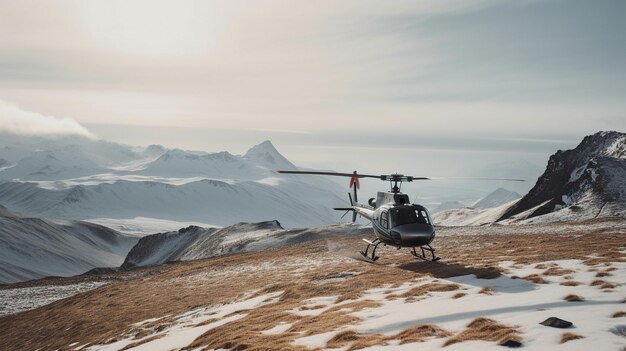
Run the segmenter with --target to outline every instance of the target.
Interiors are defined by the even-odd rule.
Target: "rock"
[[[502,346],[515,348],[523,346],[522,345],[522,343],[516,340],[510,339],[506,339],[498,345]]]
[[[563,320],[556,317],[551,317],[538,324],[540,324],[546,326],[548,326],[558,328],[567,328],[571,327],[574,323],[567,321]]]

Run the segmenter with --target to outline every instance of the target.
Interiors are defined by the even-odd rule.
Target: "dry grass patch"
[[[381,307],[382,303],[372,300],[365,300],[361,301],[352,302],[334,306],[325,311],[324,313],[329,313],[337,311],[345,310],[349,310],[351,313],[360,311],[366,308],[374,308]]]
[[[626,311],[619,311],[617,312],[613,313],[611,317],[614,318],[626,317]]]
[[[560,285],[565,286],[575,286],[582,285],[582,283],[577,281],[569,280],[567,281],[561,282]]]
[[[417,286],[412,288],[405,292],[401,294],[390,294],[385,297],[385,299],[390,300],[395,300],[399,298],[404,298],[408,299],[413,300],[417,297],[425,295],[431,292],[442,292],[458,290],[460,286],[456,284],[449,284],[439,283],[434,282]]]
[[[119,350],[121,351],[128,350],[130,349],[141,345],[152,341],[157,340],[163,337],[165,335],[163,334],[159,335],[157,335],[149,337],[143,340],[136,342],[130,344]]]
[[[400,295],[402,297],[421,296],[426,294],[430,292],[444,292],[457,290],[461,287],[456,284],[434,283],[429,283],[415,287]]]
[[[569,302],[581,302],[586,300],[582,297],[574,294],[569,294],[562,299]]]
[[[479,292],[479,294],[492,295],[496,294],[495,293],[495,290],[493,288],[489,286],[484,286]]]
[[[564,276],[570,274],[575,273],[575,271],[570,269],[567,269],[559,267],[551,267],[543,272],[542,274],[546,276]]]
[[[357,350],[374,346],[383,345],[387,345],[387,340],[390,338],[381,334],[375,334],[371,335],[363,335],[359,337],[359,339],[353,342],[348,349],[348,351]]]
[[[613,283],[609,282],[599,279],[597,279],[590,283],[590,286],[596,286],[600,289],[614,289],[617,285]]]
[[[576,334],[567,332],[567,333],[562,334],[560,341],[561,344],[563,344],[569,341],[584,338],[583,336]]]
[[[452,299],[458,299],[463,297],[467,295],[467,294],[463,292],[459,292],[455,294],[452,297]]]
[[[354,331],[350,330],[340,332],[330,339],[325,346],[328,348],[341,348],[350,345],[348,350],[356,350],[377,345],[386,345],[389,341],[398,340],[400,344],[404,344],[424,341],[429,338],[440,338],[449,337],[451,333],[435,325],[416,325],[400,332],[392,336],[386,336],[381,334],[365,335],[361,335]]]
[[[612,274],[608,272],[603,271],[601,272],[596,273],[595,277],[605,277],[612,276]]]
[[[444,342],[444,347],[457,343],[473,340],[479,340],[497,342],[501,344],[507,341],[521,342],[522,340],[516,328],[500,324],[494,320],[488,318],[480,317],[470,322],[465,330]]]
[[[590,283],[590,286],[598,286],[603,284],[607,282],[606,281],[598,279],[595,280]]]
[[[537,274],[533,274],[520,278],[522,279],[530,281],[536,284],[548,284],[548,280],[547,282],[544,278]]]
[[[600,289],[614,289],[617,285],[613,283],[607,282],[603,284],[600,287]]]
[[[447,337],[451,335],[449,332],[435,325],[419,325],[407,329],[403,331],[392,337],[392,339],[396,340],[400,340],[400,344],[412,343],[415,342],[424,341],[425,339],[430,337],[441,338]]]
[[[330,339],[326,344],[326,348],[341,348],[359,339],[361,337],[357,332],[350,330],[344,331],[337,334]]]

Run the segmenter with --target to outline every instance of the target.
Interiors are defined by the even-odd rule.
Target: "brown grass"
[[[0,350],[45,350],[66,349],[69,343],[96,344],[141,333],[133,324],[150,318],[179,315],[197,306],[213,306],[232,302],[255,289],[260,294],[273,291],[284,291],[278,302],[248,311],[245,317],[214,329],[195,340],[190,347],[277,349],[305,349],[292,343],[295,338],[313,333],[343,328],[359,321],[344,311],[323,312],[317,319],[302,318],[286,311],[303,307],[301,301],[318,296],[339,295],[341,301],[349,301],[359,297],[368,289],[395,286],[423,277],[445,278],[473,273],[480,279],[490,279],[501,275],[498,265],[504,255],[518,266],[562,259],[582,259],[586,265],[603,265],[610,262],[626,262],[622,252],[624,248],[623,231],[611,229],[610,225],[590,233],[576,232],[576,240],[571,240],[573,234],[552,230],[550,226],[538,225],[533,235],[512,233],[510,228],[490,227],[466,228],[481,235],[455,235],[455,229],[442,228],[434,243],[444,260],[436,263],[418,262],[404,250],[381,249],[381,259],[374,264],[348,259],[363,246],[359,236],[333,238],[333,245],[327,245],[327,239],[280,249],[171,264],[116,274],[44,280],[0,287],[0,289],[29,286],[42,286],[59,283],[66,284],[103,279],[112,280],[109,285],[32,310],[0,318]],[[294,329],[278,335],[266,335],[259,332],[273,327],[280,322],[291,323]],[[362,336],[350,346],[381,343],[381,336]],[[361,273],[346,279],[328,279],[321,285],[318,277],[332,277],[347,271]],[[294,264],[309,261],[325,260],[319,265]],[[265,264],[272,264],[271,268],[259,271]]]
[[[606,272],[602,271],[604,272],[599,272],[594,276],[599,277],[605,277],[612,276],[612,274],[608,272]]]
[[[361,335],[356,332],[351,330],[339,332],[326,343],[326,348],[341,348],[350,345],[349,350],[355,350],[377,345],[384,345],[393,340],[398,340],[400,344],[404,344],[424,341],[429,338],[443,338],[451,335],[449,332],[434,325],[416,325],[391,336],[385,336],[380,334],[368,335]]]
[[[473,340],[479,340],[503,343],[509,340],[520,342],[522,341],[518,331],[513,327],[499,324],[494,320],[482,317],[480,317],[475,319],[467,325],[466,329],[460,333],[449,339],[444,343],[444,347],[457,343]]]
[[[330,339],[326,344],[326,348],[341,348],[359,339],[360,337],[358,333],[354,331],[348,330],[349,331],[344,331],[337,334]]]
[[[563,334],[562,335],[560,341],[561,344],[563,344],[569,341],[584,338],[583,336],[576,334],[567,332]]]
[[[586,300],[582,297],[574,294],[569,294],[562,299],[569,302],[581,302]]]
[[[463,297],[467,295],[467,294],[463,292],[459,292],[455,294],[452,297],[452,299],[458,299]]]
[[[492,287],[488,286],[484,286],[479,292],[480,294],[491,295],[495,294],[495,290]]]
[[[614,289],[617,285],[613,283],[605,281],[600,279],[596,279],[590,283],[590,286],[598,286],[599,289]]]
[[[396,340],[400,340],[400,344],[412,343],[415,342],[422,341],[429,337],[442,338],[447,337],[452,334],[447,331],[442,329],[437,326],[433,325],[418,325],[413,327],[412,327],[405,330],[392,337],[392,338]]]
[[[560,285],[565,286],[575,286],[582,285],[582,283],[577,281],[569,280],[567,281],[561,282]]]
[[[425,295],[431,292],[444,292],[457,290],[461,287],[457,284],[451,284],[439,283],[434,282],[417,286],[412,288],[405,292],[401,294],[388,294],[385,298],[389,300],[394,300],[398,298],[412,298]]]
[[[548,282],[539,275],[535,274],[533,274],[520,278],[522,279],[530,281],[536,284],[548,284]]]
[[[551,267],[543,272],[542,274],[546,276],[566,276],[564,275],[575,273],[575,271],[570,269],[566,269],[558,267]]]
[[[619,311],[617,312],[613,313],[611,317],[614,318],[626,317],[626,311]]]
[[[613,289],[618,286],[617,285],[613,283],[608,282],[604,283],[604,284],[600,286],[600,289]]]

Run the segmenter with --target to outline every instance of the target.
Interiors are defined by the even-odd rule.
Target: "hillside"
[[[618,132],[599,132],[595,134],[585,137],[575,149],[564,151],[559,151],[550,157],[545,172],[540,176],[535,185],[528,193],[501,216],[499,220],[514,218],[518,219],[527,219],[558,212],[559,216],[550,216],[550,218],[593,218],[603,216],[626,216],[626,134]]]
[[[626,218],[626,134],[618,132],[600,132],[584,138],[575,149],[557,152],[551,156],[544,172],[537,180],[535,186],[522,198],[494,208],[466,208],[443,211],[433,215],[435,223],[442,225],[482,225],[494,223],[504,224],[517,223],[536,223],[575,220],[584,220],[607,217]]]
[[[138,239],[126,236],[105,227],[85,222],[70,221],[58,222],[37,218],[23,217],[11,212],[4,207],[0,206],[0,284],[41,278],[51,276],[70,276],[83,273],[96,267],[117,267],[122,263],[128,251],[134,246]]]
[[[176,231],[149,235],[144,237],[131,249],[122,265],[122,269],[157,265],[169,262],[194,260],[236,253],[253,252],[273,249],[321,239],[329,235],[340,235],[349,236],[354,235],[369,236],[372,228],[347,224],[313,228],[285,230],[276,220],[258,223],[240,223],[224,228],[204,228],[193,226]]]
[[[312,350],[328,349],[445,350],[502,350],[501,344],[520,345],[529,350],[567,349],[572,350],[620,350],[624,344],[623,327],[625,286],[620,279],[626,272],[624,257],[626,228],[623,222],[597,221],[515,226],[441,228],[434,244],[444,260],[434,263],[418,262],[404,250],[380,248],[381,259],[374,264],[353,259],[364,245],[359,236],[333,235],[330,229],[323,239],[272,250],[175,263],[127,272],[35,282],[0,288],[0,297],[12,296],[14,303],[41,304],[32,293],[39,290],[98,283],[103,286],[51,303],[49,295],[46,306],[0,317],[0,349],[85,350],[168,350],[257,349]],[[561,329],[540,324],[551,317],[557,317],[574,324],[568,328]]]

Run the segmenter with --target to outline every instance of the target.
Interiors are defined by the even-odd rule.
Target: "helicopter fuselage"
[[[407,194],[386,192],[379,192],[375,202],[372,198],[369,202],[370,206],[355,204],[354,208],[357,213],[370,219],[377,238],[385,244],[397,247],[418,247],[430,244],[435,236],[435,229],[429,214],[426,208],[417,204],[411,204]]]

